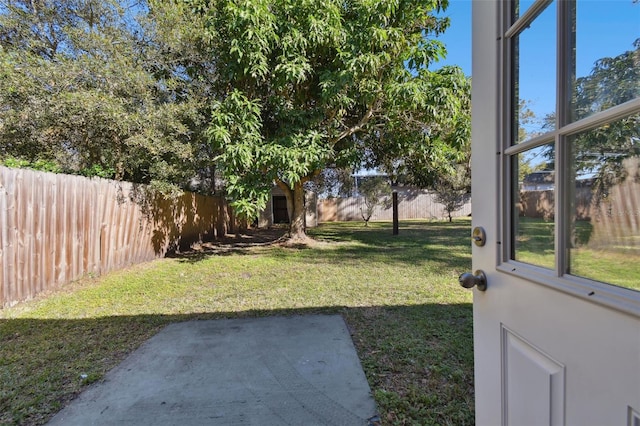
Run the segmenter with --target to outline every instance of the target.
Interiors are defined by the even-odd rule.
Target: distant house
[[[522,184],[521,191],[541,191],[552,190],[554,189],[555,173],[554,171],[539,171],[528,174],[524,178]]]
[[[527,175],[523,180],[521,187],[521,191],[550,191],[554,190],[555,172],[553,171],[538,171]],[[594,182],[594,178],[589,175],[585,176],[576,176],[575,188],[588,188],[592,186]]]

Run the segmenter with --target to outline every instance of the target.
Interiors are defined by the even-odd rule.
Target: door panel
[[[488,286],[485,292],[474,289],[474,332],[476,423],[480,425],[610,425],[637,426],[640,409],[640,292],[569,275],[563,265],[570,264],[569,249],[557,243],[571,236],[554,229],[556,243],[549,265],[536,259],[517,258],[525,246],[516,246],[515,255],[503,248],[520,228],[511,223],[513,208],[509,187],[511,160],[530,148],[527,142],[505,157],[505,137],[511,137],[504,124],[512,118],[506,110],[510,94],[505,80],[510,78],[503,43],[502,7],[508,2],[476,0],[473,4],[473,44],[472,186],[473,226],[481,226],[486,230],[487,242],[482,248],[472,244],[473,269],[486,272]],[[557,204],[553,208],[557,227],[569,228],[572,223],[557,221],[559,216],[568,217],[570,203],[559,195],[558,183],[570,176],[564,167],[564,148],[557,153],[554,193]],[[637,100],[626,104],[627,111],[623,115],[629,117],[640,105]],[[548,139],[564,144],[565,135],[553,133]],[[584,127],[597,129],[598,123]],[[532,148],[548,142],[546,138]]]
[[[478,425],[578,424],[585,425],[628,425],[629,406],[637,411],[640,406],[640,323],[637,318],[504,273],[496,273],[488,275],[488,288],[484,294],[474,290],[474,348],[476,371],[476,409]],[[539,383],[545,375],[549,379],[544,388],[545,396],[549,394],[549,405],[533,405],[539,399],[530,397],[541,392]],[[547,419],[543,424],[536,421],[541,417]],[[564,421],[561,412],[564,404]]]
[[[565,367],[507,328],[502,326],[502,342],[503,352],[502,365],[504,382],[503,405],[506,409],[505,417],[507,424],[518,425],[562,425],[564,419],[565,391]]]

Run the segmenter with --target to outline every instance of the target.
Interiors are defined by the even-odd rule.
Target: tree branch
[[[345,130],[341,133],[335,138],[330,141],[331,145],[336,145],[339,141],[352,135],[363,129],[366,124],[370,121],[373,116],[377,105],[378,99],[371,104],[366,112],[357,124]]]
[[[283,192],[287,195],[292,195],[292,190],[287,183],[279,179],[275,179],[275,182],[278,187],[283,190]]]
[[[300,180],[301,184],[303,184],[311,180],[320,174],[322,170],[320,169],[316,169],[311,173]]]

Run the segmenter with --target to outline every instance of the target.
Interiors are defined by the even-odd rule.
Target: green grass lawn
[[[88,384],[98,380],[140,344],[169,323],[183,320],[316,313],[340,313],[346,320],[385,425],[425,424],[452,425],[473,424],[473,357],[471,292],[458,286],[457,275],[471,269],[469,218],[452,222],[401,222],[400,235],[393,237],[391,223],[371,223],[367,229],[360,223],[325,224],[309,232],[319,242],[310,248],[297,249],[271,245],[225,249],[217,248],[174,258],[161,259],[98,278],[87,278],[49,296],[0,311],[0,424],[43,424]]]
[[[623,287],[640,290],[640,270],[637,266],[640,262],[639,250],[640,242],[637,235],[615,236],[609,241],[601,236],[594,241],[591,222],[585,221],[576,221],[574,232],[574,245],[570,250],[570,268],[571,274]],[[555,269],[554,236],[554,222],[541,219],[521,217],[518,220],[518,235],[516,239],[516,252],[515,256],[517,260],[551,269]],[[628,242],[626,246],[619,244],[627,238]]]

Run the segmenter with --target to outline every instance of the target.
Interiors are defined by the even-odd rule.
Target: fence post
[[[394,190],[392,194],[393,217],[393,235],[398,235],[399,233],[398,218],[398,195],[397,191]]]

